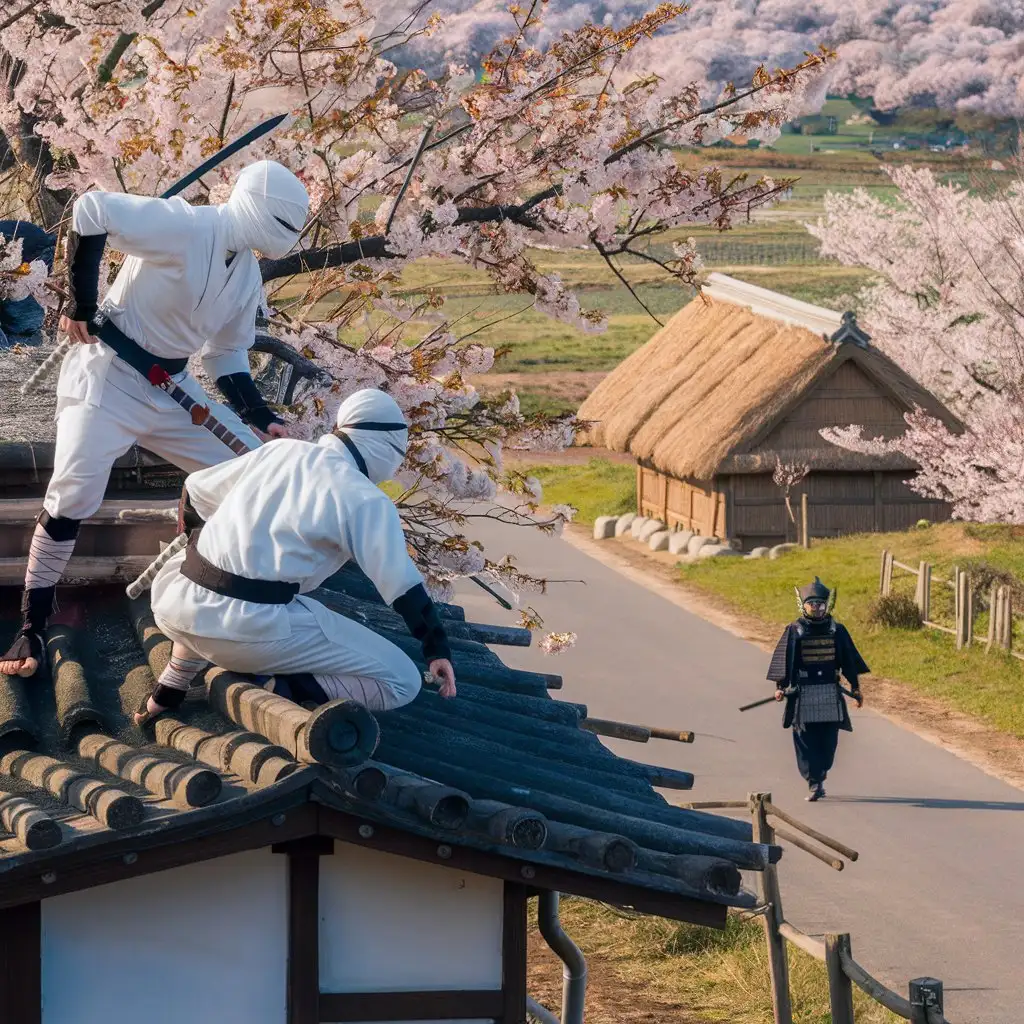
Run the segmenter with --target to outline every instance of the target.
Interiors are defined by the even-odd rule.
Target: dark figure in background
[[[824,781],[834,762],[840,730],[853,731],[849,713],[839,682],[841,673],[851,685],[850,693],[859,708],[864,704],[857,678],[870,672],[845,627],[835,621],[831,614],[835,595],[816,576],[814,582],[797,591],[801,614],[796,621],[787,626],[775,649],[767,676],[776,686],[776,700],[787,700],[782,727],[792,729],[798,767],[810,790],[807,800],[815,801],[825,796]]]
[[[20,300],[0,301],[0,349],[17,340],[22,341],[40,331],[44,320],[44,311],[34,298],[29,296]],[[29,221],[15,220],[0,220],[0,234],[7,239],[20,238],[22,242],[22,258],[25,263],[41,259],[52,273],[57,236],[47,232]]]

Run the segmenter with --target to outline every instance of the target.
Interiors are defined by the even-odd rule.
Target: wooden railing
[[[974,629],[976,616],[975,593],[969,574],[954,566],[952,580],[934,576],[932,565],[922,560],[916,568],[895,559],[892,552],[884,549],[881,556],[879,592],[882,597],[892,594],[894,570],[899,570],[916,578],[915,600],[923,626],[954,636],[958,650],[969,646],[973,643],[983,643],[989,651],[999,648],[1023,661],[1024,655],[1013,650],[1014,614],[1011,589],[1004,585],[993,585],[989,598],[989,621],[987,633],[983,636],[975,635]],[[932,584],[953,589],[954,607],[952,628],[934,621],[932,613]]]
[[[943,1013],[943,982],[932,978],[918,978],[909,982],[909,998],[905,998],[882,984],[853,959],[849,933],[828,933],[821,939],[807,935],[785,920],[776,864],[759,873],[757,882],[768,949],[774,1024],[793,1024],[786,942],[790,943],[826,965],[832,1024],[855,1024],[853,993],[854,985],[875,1001],[913,1024],[949,1024]],[[852,861],[858,860],[858,852],[799,821],[774,805],[770,793],[753,793],[744,801],[717,801],[681,804],[690,809],[745,808],[751,812],[755,842],[770,843],[783,840],[814,856],[836,870],[843,870],[845,865],[840,856]],[[769,819],[781,820],[806,838],[780,827]],[[812,840],[829,849],[820,849],[807,840]]]

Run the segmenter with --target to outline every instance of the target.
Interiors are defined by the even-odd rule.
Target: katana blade
[[[162,194],[159,198],[168,199],[183,191],[213,169],[239,151],[275,129],[292,116],[288,112],[269,119],[257,125],[241,136],[218,151],[196,168],[191,171]]]

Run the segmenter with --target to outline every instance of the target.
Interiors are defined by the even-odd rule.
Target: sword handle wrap
[[[179,534],[144,571],[137,579],[126,588],[126,594],[131,599],[137,599],[150,587],[157,574],[164,565],[187,545],[188,539],[187,534]]]
[[[50,376],[57,364],[61,362],[74,343],[67,337],[65,340],[58,344],[52,353],[45,359],[31,376],[25,382],[20,389],[21,395],[26,395],[35,389]]]

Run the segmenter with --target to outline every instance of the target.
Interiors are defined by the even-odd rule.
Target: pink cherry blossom
[[[540,515],[541,486],[503,467],[502,450],[559,450],[574,441],[574,417],[524,417],[515,394],[481,394],[472,379],[493,369],[495,350],[473,341],[473,329],[446,308],[446,284],[468,267],[486,273],[493,288],[583,333],[598,333],[608,326],[605,312],[588,308],[565,278],[538,265],[538,252],[590,246],[610,263],[640,251],[660,265],[667,281],[690,285],[701,263],[692,243],[678,244],[664,261],[650,245],[666,233],[693,224],[727,224],[772,199],[787,184],[682,169],[669,146],[707,143],[727,133],[771,139],[789,117],[821,100],[833,64],[828,54],[797,55],[788,71],[750,71],[748,87],[729,97],[700,70],[668,79],[650,73],[658,39],[689,14],[667,2],[614,27],[589,23],[579,7],[573,24],[551,35],[542,20],[520,31],[508,14],[502,39],[479,60],[443,59],[424,70],[410,65],[410,53],[439,36],[439,19],[420,7],[404,20],[385,5],[352,0],[213,0],[142,6],[128,0],[41,0],[0,31],[0,58],[24,65],[19,79],[0,99],[0,129],[11,142],[21,208],[39,209],[49,229],[67,227],[68,198],[94,188],[154,195],[270,114],[291,112],[291,122],[232,157],[184,194],[195,205],[224,202],[239,168],[256,159],[280,160],[301,178],[311,197],[310,223],[298,250],[281,260],[261,260],[271,334],[291,348],[299,379],[285,414],[293,436],[313,440],[332,428],[341,401],[361,387],[381,388],[394,396],[411,426],[407,458],[396,479],[404,490],[398,501],[410,549],[435,594],[448,594],[454,577],[480,573],[518,594],[546,587],[504,558],[493,560],[463,542],[468,508],[515,525],[560,530],[570,510]],[[0,295],[48,293],[37,266],[0,269]],[[120,257],[108,253],[102,272],[107,285]]]

